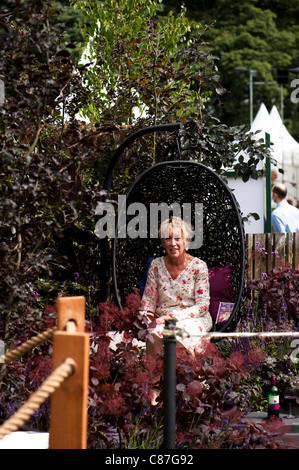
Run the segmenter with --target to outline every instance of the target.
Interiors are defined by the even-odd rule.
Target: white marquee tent
[[[276,106],[273,106],[270,113],[268,111],[265,105],[262,104],[252,124],[251,129],[252,132],[262,131],[256,135],[259,138],[264,138],[266,131],[270,136],[270,140],[273,144],[271,148],[272,157],[278,162],[278,167],[272,166],[272,168],[277,174],[277,179],[273,182],[281,182],[287,185],[288,191],[288,198],[292,200],[295,206],[299,201],[299,144],[290,134],[283,123]],[[277,171],[280,167],[284,172],[283,174]]]
[[[271,169],[277,176],[274,182],[281,182],[287,185],[288,191],[288,199],[292,199],[294,206],[299,202],[299,144],[289,133],[284,125],[276,107],[273,107],[270,114],[265,105],[261,104],[259,110],[254,119],[250,130],[257,133],[255,138],[265,140],[265,133],[270,134],[271,148],[271,155],[277,162],[277,166],[271,165]],[[265,177],[261,176],[256,180],[250,179],[244,184],[240,178],[228,177],[228,181],[229,187],[233,190],[242,212],[245,216],[251,213],[256,213],[260,216],[259,220],[248,219],[250,220],[244,224],[246,233],[264,233],[266,229],[267,200],[266,191],[266,182]],[[284,174],[280,173],[278,169],[283,169]],[[259,164],[259,169],[262,169],[263,165]],[[272,200],[272,206],[276,207]]]

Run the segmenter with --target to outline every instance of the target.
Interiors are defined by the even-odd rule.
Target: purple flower
[[[77,272],[75,272],[74,275],[74,280],[77,281],[80,277],[79,273]]]

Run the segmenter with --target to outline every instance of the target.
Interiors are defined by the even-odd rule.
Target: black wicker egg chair
[[[214,171],[195,161],[173,160],[159,163],[143,171],[130,186],[126,193],[126,207],[137,202],[142,203],[147,209],[147,227],[150,228],[150,208],[152,203],[165,203],[169,206],[176,202],[181,206],[187,203],[191,206],[191,222],[194,226],[194,210],[198,203],[202,204],[202,227],[203,233],[202,244],[199,248],[190,250],[190,254],[198,257],[206,262],[209,268],[211,301],[210,312],[214,321],[214,331],[233,331],[244,313],[246,300],[245,280],[246,266],[245,234],[239,208],[234,196],[226,184]],[[142,281],[146,276],[146,267],[151,259],[162,255],[161,241],[157,238],[133,238],[129,236],[122,238],[115,236],[113,240],[112,266],[113,282],[117,301],[120,307],[124,306],[125,299],[136,287],[143,288]],[[234,304],[232,312],[227,320],[216,324],[216,319],[219,302],[226,302]],[[106,187],[106,194],[108,198],[111,179],[112,169],[117,159],[115,158],[109,169]],[[135,216],[126,214],[126,226]],[[167,125],[155,127],[163,131],[168,130]]]

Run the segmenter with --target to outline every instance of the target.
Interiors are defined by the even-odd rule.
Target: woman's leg
[[[146,345],[146,354],[153,356],[155,358],[157,358],[157,356],[163,349],[163,339],[153,334],[152,337],[154,341],[147,340]],[[151,389],[151,401],[152,405],[157,405],[157,401],[156,400],[160,393],[160,390],[155,388],[156,387],[157,387],[160,381],[160,376],[161,375],[156,372],[154,372],[151,383],[152,388]]]
[[[154,341],[147,340],[146,345],[146,353],[153,356],[153,357],[157,357],[157,354],[163,350],[163,339],[153,334],[152,337]]]

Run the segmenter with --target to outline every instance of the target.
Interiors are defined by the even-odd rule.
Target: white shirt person
[[[276,184],[272,189],[272,197],[273,201],[277,203],[276,207],[273,211],[271,215],[271,220],[274,232],[288,232],[290,233],[299,232],[299,209],[298,209],[287,202],[286,197],[287,193],[287,189],[285,185],[281,184]]]

